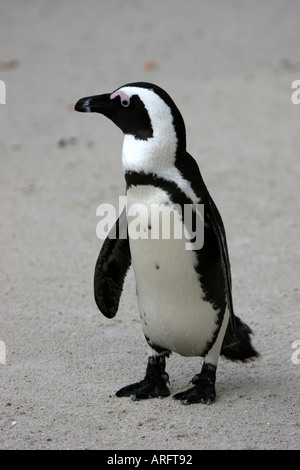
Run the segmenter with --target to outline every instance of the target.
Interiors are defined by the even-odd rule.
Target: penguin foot
[[[169,377],[165,370],[165,355],[161,356],[150,356],[148,359],[148,363],[145,377],[142,381],[131,384],[120,389],[116,394],[119,397],[129,397],[133,400],[156,398],[169,396],[170,392],[166,384],[169,382]]]
[[[131,397],[132,400],[136,400],[154,398],[165,397],[170,395],[170,392],[165,382],[154,378],[150,379],[146,377],[141,381],[124,387],[115,393],[119,397]]]
[[[181,400],[181,403],[185,405],[196,403],[203,403],[209,405],[214,401],[216,395],[214,386],[205,386],[195,385],[195,386],[183,392],[179,392],[172,397],[175,399]]]
[[[191,381],[195,386],[185,391],[177,393],[173,397],[174,399],[181,400],[182,404],[204,403],[208,405],[212,403],[215,399],[216,395],[215,387],[216,367],[210,364],[204,364],[201,373],[196,375]]]

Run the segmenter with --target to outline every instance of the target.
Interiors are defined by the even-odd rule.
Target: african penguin
[[[112,120],[124,133],[122,160],[126,183],[127,205],[114,227],[114,236],[109,235],[103,244],[95,267],[94,284],[95,300],[101,312],[109,318],[114,317],[117,311],[125,277],[132,261],[136,282],[138,306],[144,334],[150,349],[145,376],[143,380],[124,387],[117,392],[117,396],[130,396],[133,400],[168,396],[170,392],[168,387],[169,377],[165,369],[166,359],[172,351],[184,356],[204,356],[201,372],[192,378],[192,387],[173,396],[184,404],[213,402],[216,396],[215,385],[218,357],[222,355],[232,360],[246,361],[259,355],[250,343],[251,329],[235,315],[233,309],[230,266],[225,231],[221,216],[204,183],[196,162],[186,150],[186,138],[185,125],[181,114],[170,96],[158,86],[143,82],[126,84],[111,93],[81,98],[75,106],[75,110],[83,112],[97,112]],[[204,217],[202,223],[204,242],[201,246],[192,245],[192,249],[187,249],[186,237],[175,237],[174,230],[169,232],[169,237],[163,237],[161,231],[155,238],[150,235],[154,229],[148,213],[161,211],[162,229],[165,220],[172,215],[177,224],[184,228],[191,241],[194,233],[184,217],[184,207],[191,206],[193,224],[200,220],[195,207],[199,204],[204,205]],[[129,230],[134,218],[130,209],[136,205],[139,209],[140,237]]]

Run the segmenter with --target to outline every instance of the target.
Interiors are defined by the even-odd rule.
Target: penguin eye
[[[126,93],[121,90],[117,90],[110,95],[110,99],[113,100],[118,97],[120,98],[120,101],[123,107],[129,107],[130,103],[130,98]]]
[[[125,99],[121,100],[121,103],[123,107],[129,107],[130,103],[130,101]]]

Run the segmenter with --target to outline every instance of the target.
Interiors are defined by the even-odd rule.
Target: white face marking
[[[149,89],[134,87],[125,87],[117,91],[130,97],[134,95],[138,95],[144,104],[150,118],[153,131],[153,137],[146,140],[139,140],[131,135],[125,135],[122,155],[123,161],[124,169],[128,171],[136,171],[155,172],[155,169],[160,169],[169,167],[174,165],[177,145],[177,138],[173,124],[172,115],[170,109],[164,101],[155,93]]]
[[[136,139],[133,135],[125,135],[123,146],[122,157],[123,167],[125,171],[132,171],[149,173],[153,173],[168,180],[172,180],[195,202],[199,201],[188,181],[184,180],[175,165],[175,158],[177,147],[177,138],[173,122],[173,117],[169,106],[151,89],[127,86],[120,89],[113,93],[114,96],[125,96],[130,99],[134,95],[138,95],[144,104],[150,118],[153,131],[153,137],[143,140]]]

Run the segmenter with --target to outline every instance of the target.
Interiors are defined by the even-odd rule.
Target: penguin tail
[[[230,321],[224,338],[222,347],[221,351],[221,355],[230,360],[235,361],[239,361],[246,362],[255,358],[259,357],[259,353],[255,350],[251,343],[251,336],[253,333],[249,326],[244,323],[240,318],[234,316],[234,321],[235,331],[233,332],[232,328],[232,324]]]

